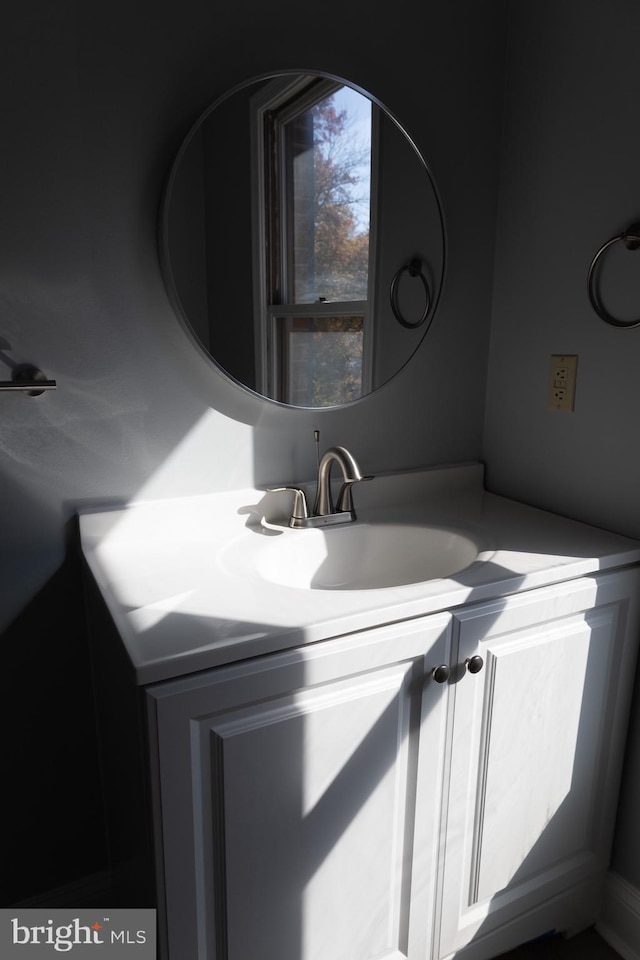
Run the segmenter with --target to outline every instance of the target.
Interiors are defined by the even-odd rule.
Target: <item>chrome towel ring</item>
[[[608,312],[601,302],[596,285],[596,267],[601,257],[607,249],[617,242],[622,241],[628,250],[633,251],[640,249],[640,223],[634,223],[620,235],[610,239],[599,249],[591,262],[588,273],[587,283],[589,298],[592,306],[596,313],[606,322],[614,326],[630,328],[640,326],[640,319],[627,321],[621,320],[614,317]]]
[[[431,305],[432,299],[431,291],[426,277],[422,269],[422,264],[419,258],[414,258],[400,267],[393,277],[390,288],[390,300],[394,316],[399,323],[406,328],[414,329],[422,325],[428,316]],[[419,278],[423,286],[426,300],[424,310],[420,318],[416,322],[411,322],[405,319],[400,309],[398,302],[398,286],[400,278],[406,270],[411,278]]]

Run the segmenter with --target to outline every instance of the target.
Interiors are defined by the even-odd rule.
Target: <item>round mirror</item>
[[[330,407],[356,401],[391,379],[408,362],[432,324],[440,296],[445,266],[445,233],[440,201],[426,163],[406,133],[380,103],[342,79],[324,74],[295,72],[266,76],[242,84],[208,108],[189,132],[170,171],[161,210],[160,251],[164,278],[173,307],[200,348],[232,379],[261,396],[280,403],[310,408]]]

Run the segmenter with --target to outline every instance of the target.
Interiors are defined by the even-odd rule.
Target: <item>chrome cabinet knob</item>
[[[432,676],[436,683],[444,683],[448,681],[450,676],[450,669],[445,663],[436,667],[432,671]]]
[[[465,666],[468,672],[472,674],[476,674],[482,670],[484,663],[483,658],[478,655],[472,657],[465,660]]]

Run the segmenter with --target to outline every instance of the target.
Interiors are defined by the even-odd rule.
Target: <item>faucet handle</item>
[[[292,486],[283,486],[274,488],[268,488],[268,492],[291,492],[294,494],[293,503],[293,507],[290,520],[290,525],[294,526],[294,521],[299,520],[307,519],[309,515],[307,502],[305,492],[300,488]]]

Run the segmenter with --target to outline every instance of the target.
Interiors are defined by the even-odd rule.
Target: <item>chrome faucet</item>
[[[270,488],[270,492],[291,491],[294,495],[293,509],[288,525],[293,528],[314,527],[349,522],[357,519],[352,496],[352,486],[358,482],[373,479],[372,476],[362,474],[354,456],[343,446],[335,446],[326,450],[318,462],[316,493],[312,514],[310,516],[305,492],[301,488],[289,486]],[[335,507],[334,506],[330,483],[331,469],[336,462],[342,471],[343,481]],[[316,443],[318,442],[318,431],[314,431]]]
[[[363,476],[355,459],[347,449],[340,446],[328,448],[319,461],[318,470],[316,496],[313,511],[314,517],[327,517],[347,513],[351,515],[349,519],[356,519],[352,495],[352,485],[357,482],[372,478]],[[339,494],[337,506],[334,507],[330,483],[331,468],[334,462],[338,464],[342,471],[343,477],[343,485]]]

